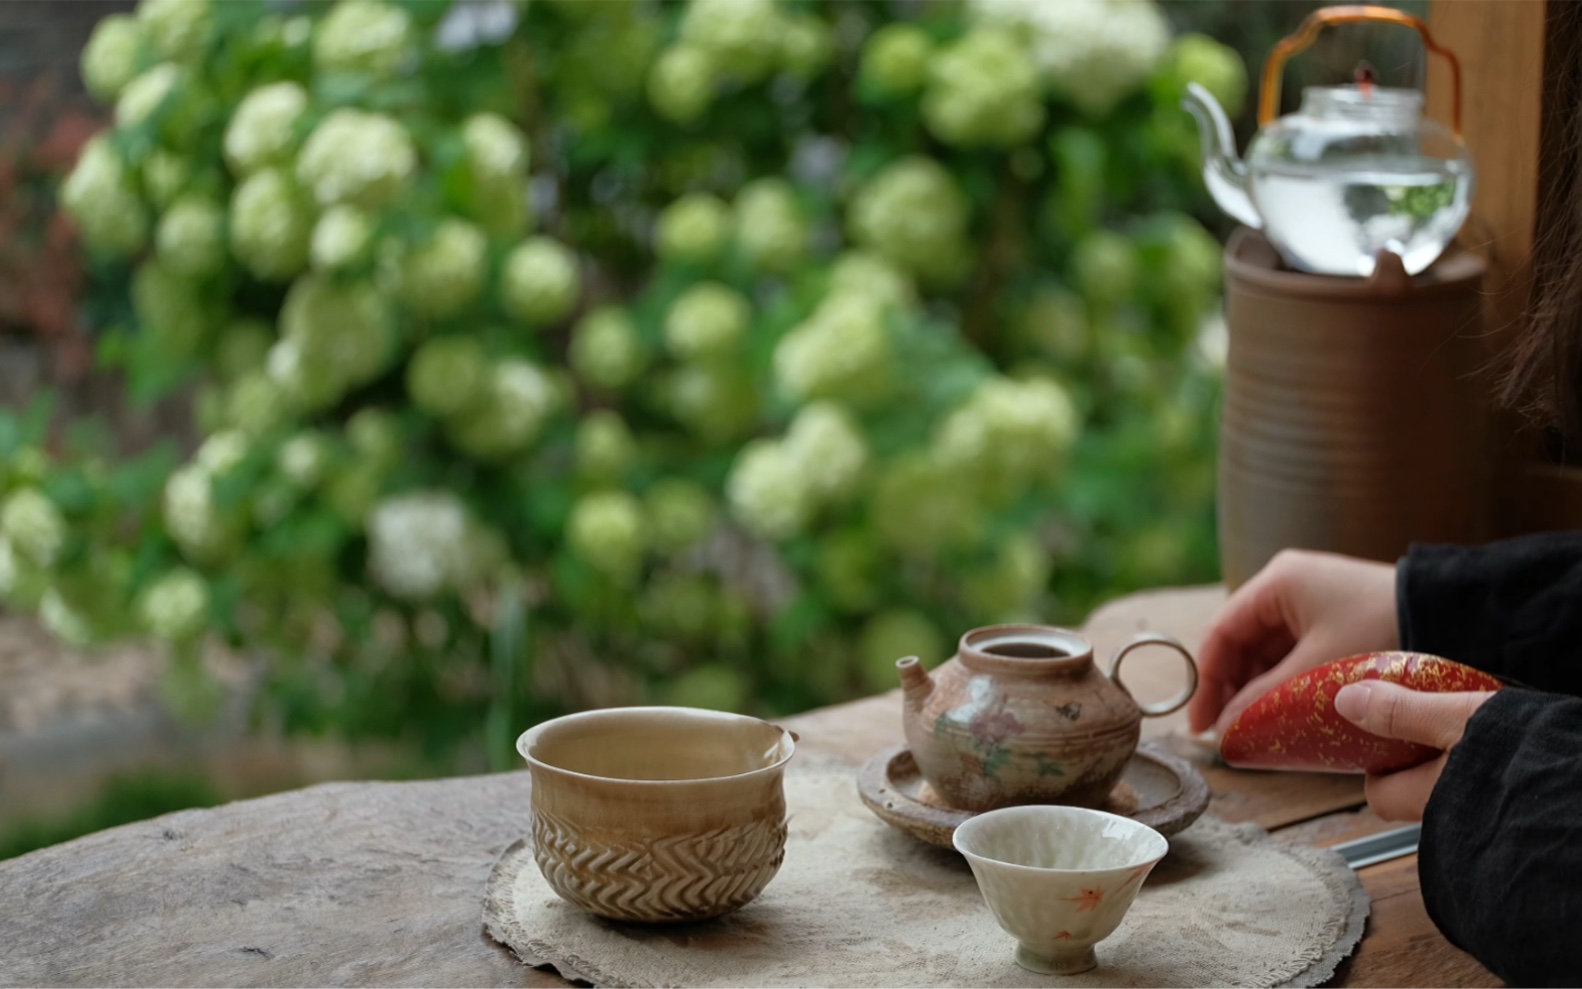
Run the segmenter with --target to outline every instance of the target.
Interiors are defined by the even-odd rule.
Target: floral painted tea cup
[[[985,812],[956,827],[953,846],[967,858],[984,897],[1000,926],[1018,941],[1015,959],[1023,968],[1041,974],[1073,975],[1096,967],[1094,945],[1115,932],[1151,870],[1168,852],[1168,841],[1151,827],[1110,813],[1066,806],[1032,805]]]

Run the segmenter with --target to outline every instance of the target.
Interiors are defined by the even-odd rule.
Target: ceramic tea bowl
[[[976,816],[956,828],[953,844],[968,860],[983,895],[1000,926],[1018,941],[1014,960],[1025,969],[1042,974],[1073,975],[1096,967],[1094,945],[1115,932],[1151,870],[1168,852],[1168,841],[1152,828],[1115,814],[1075,807],[1032,805],[995,810]]]
[[[564,899],[599,916],[622,921],[669,922],[700,920],[725,914],[752,901],[772,879],[783,861],[787,826],[782,773],[794,750],[794,736],[784,729],[750,717],[689,708],[641,707],[592,711],[547,721],[522,734],[516,745],[532,772],[532,837],[536,862],[549,885]]]

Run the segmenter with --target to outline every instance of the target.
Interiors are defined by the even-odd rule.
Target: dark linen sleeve
[[[1425,810],[1419,858],[1420,887],[1429,915],[1448,938],[1512,986],[1582,986],[1582,699],[1507,687],[1483,705],[1469,722],[1465,736],[1453,749]],[[1582,650],[1567,650],[1555,656],[1582,655]]]
[[[1582,696],[1582,531],[1526,536],[1475,547],[1416,545],[1397,565],[1397,609],[1402,648],[1442,656],[1541,690]]]

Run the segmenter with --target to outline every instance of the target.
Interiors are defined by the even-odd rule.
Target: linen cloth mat
[[[1317,986],[1359,942],[1370,904],[1359,880],[1336,852],[1277,842],[1255,824],[1233,825],[1206,817],[1170,839],[1171,851],[1152,873],[1118,930],[1096,946],[1099,968],[1071,977],[1037,975],[1013,962],[1014,940],[996,924],[964,859],[950,850],[927,845],[880,822],[859,800],[855,770],[848,767],[799,767],[786,775],[789,832],[784,865],[757,900],[731,915],[695,924],[650,926],[603,921],[561,900],[541,877],[527,838],[506,849],[487,882],[483,915],[486,931],[529,965],[551,965],[564,977],[612,987],[705,986]]]

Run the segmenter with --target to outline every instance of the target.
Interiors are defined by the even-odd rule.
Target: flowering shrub
[[[1190,78],[1236,104],[1246,84],[1237,56],[1199,36],[1175,40],[1147,0],[901,6],[745,1],[421,5],[359,0],[289,17],[249,3],[145,0],[134,17],[106,18],[84,54],[83,75],[117,120],[87,146],[62,196],[90,249],[133,265],[132,318],[108,345],[142,394],[194,381],[204,442],[184,465],[45,464],[15,422],[1,423],[0,591],[73,639],[151,633],[189,653],[209,633],[269,655],[273,693],[292,725],[420,734],[434,744],[473,734],[491,702],[499,726],[576,705],[645,699],[783,711],[890,685],[897,656],[944,657],[955,634],[985,621],[1075,618],[1097,595],[1136,585],[1212,575],[1212,353],[1196,332],[1217,298],[1218,246],[1189,213],[1202,205],[1192,133],[1175,103]]]

